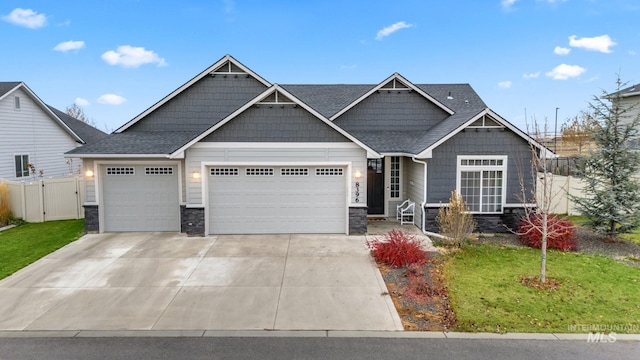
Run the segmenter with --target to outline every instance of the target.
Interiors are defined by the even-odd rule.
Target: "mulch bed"
[[[455,315],[451,309],[449,302],[447,289],[444,285],[442,270],[444,263],[440,255],[435,252],[429,252],[430,260],[421,265],[404,268],[395,268],[382,264],[378,264],[379,269],[386,284],[390,295],[398,312],[405,330],[410,331],[449,331],[455,323]]]

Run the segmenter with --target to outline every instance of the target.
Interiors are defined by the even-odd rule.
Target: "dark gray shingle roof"
[[[0,96],[2,96],[6,94],[6,93],[20,84],[20,82],[0,82]]]
[[[377,85],[347,85],[343,84],[333,85],[296,85],[291,84],[287,85],[280,85],[286,90],[290,92],[299,99],[320,113],[328,119]]]
[[[186,131],[171,131],[143,132],[134,131],[130,132],[114,133],[91,143],[67,152],[67,154],[93,154],[98,155],[111,154],[115,155],[138,154],[144,155],[155,154],[168,154],[172,153],[201,133],[200,132]]]
[[[351,134],[376,151],[383,153],[399,152],[417,154],[433,144],[486,108],[485,104],[469,84],[418,84],[417,87],[456,113],[428,129],[408,131],[399,129],[398,131],[378,131],[367,127],[348,129]],[[205,130],[187,129],[190,131],[180,131],[181,121],[176,121],[179,117],[192,116],[185,112],[181,112],[170,117],[162,131],[149,131],[144,124],[137,124],[124,132],[111,135],[94,143],[72,151],[69,153],[96,154],[169,154],[183,146]],[[280,86],[327,118],[329,118],[374,88],[376,84],[356,84],[314,85],[288,84]],[[208,107],[213,104],[207,101]],[[192,108],[193,112],[200,111]],[[145,123],[146,118],[140,121]]]
[[[49,109],[55,113],[67,126],[83,140],[86,144],[94,142],[108,135],[107,134],[98,129],[83,122],[74,118],[63,112],[51,106],[47,105]]]

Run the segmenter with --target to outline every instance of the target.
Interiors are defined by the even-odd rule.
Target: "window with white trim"
[[[239,174],[239,169],[237,168],[211,168],[209,173],[213,176],[238,176]]]
[[[246,177],[247,176],[273,176],[274,174],[274,169],[272,168],[247,168],[245,172]]]
[[[133,167],[107,167],[106,170],[106,175],[135,175],[135,168]]]
[[[389,186],[390,190],[390,198],[396,199],[400,197],[400,156],[390,156],[390,182]]]
[[[507,156],[458,156],[457,173],[457,188],[472,213],[502,213],[506,192]]]
[[[316,176],[342,176],[343,174],[343,169],[341,168],[316,168]]]
[[[29,155],[15,155],[15,170],[16,178],[25,177],[29,176]]]
[[[281,171],[281,176],[308,176],[308,168],[282,168]]]
[[[173,168],[171,167],[145,167],[145,175],[173,175]]]
[[[19,96],[14,96],[14,108],[15,110],[19,110],[21,109],[20,98]]]

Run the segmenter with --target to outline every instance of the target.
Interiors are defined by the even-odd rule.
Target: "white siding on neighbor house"
[[[74,159],[71,169],[63,155],[64,153],[75,148],[77,143],[68,132],[61,127],[58,123],[23,91],[19,89],[4,97],[0,102],[0,178],[11,180],[33,180],[33,176],[16,178],[15,169],[15,155],[29,155],[29,162],[35,165],[37,171],[43,170],[44,178],[65,176],[78,171],[79,160]],[[20,96],[20,109],[16,110],[14,106],[14,96]]]
[[[208,174],[202,174],[199,180],[190,175],[196,172],[202,172],[201,166],[202,162],[257,163],[312,163],[333,162],[352,163],[352,172],[359,171],[363,174],[360,180],[359,203],[366,204],[366,151],[353,144],[353,147],[339,147],[331,148],[333,143],[327,143],[327,148],[310,148],[302,146],[298,148],[285,147],[281,148],[256,148],[252,147],[242,148],[238,147],[224,148],[209,148],[196,147],[189,149],[185,152],[185,159],[186,167],[185,172],[188,176],[187,187],[187,206],[204,205],[202,194],[202,180]],[[355,179],[351,180],[351,203],[355,205]]]
[[[407,198],[416,203],[415,210],[415,224],[419,227],[421,227],[422,221],[422,210],[420,209],[421,205],[424,200],[424,189],[425,185],[424,180],[424,165],[413,161],[412,159],[407,158],[404,163],[404,186],[406,198]]]
[[[630,122],[638,116],[640,115],[640,95],[636,95],[638,96],[634,96],[622,98],[620,104],[622,108],[631,108],[628,112],[624,114],[624,122]]]

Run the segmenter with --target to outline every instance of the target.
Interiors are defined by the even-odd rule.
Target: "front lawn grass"
[[[82,236],[84,231],[84,220],[62,220],[40,223],[25,223],[16,227],[0,232],[0,279],[2,279],[46,255],[62,247]]]
[[[549,251],[547,258],[547,277],[560,281],[561,285],[558,290],[540,290],[527,287],[520,283],[520,275],[533,276],[540,274],[540,249],[501,247],[489,245],[465,246],[452,255],[444,269],[452,308],[459,320],[454,331],[489,332],[576,332],[580,333],[589,332],[585,327],[598,327],[618,333],[640,333],[640,268],[618,263],[606,257]]]

